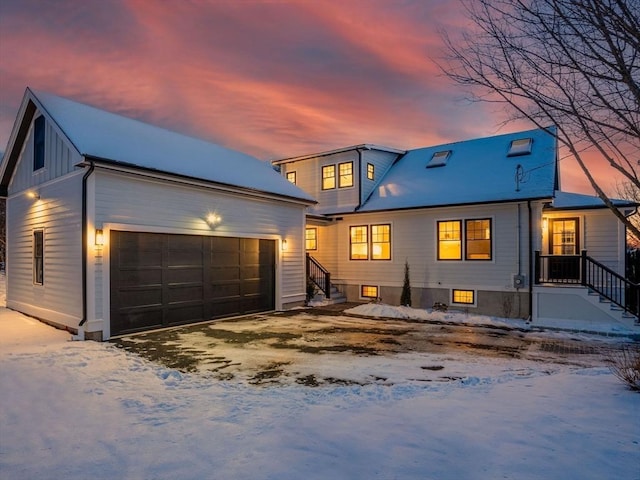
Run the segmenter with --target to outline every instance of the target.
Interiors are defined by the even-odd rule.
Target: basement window
[[[452,304],[469,305],[475,305],[475,291],[471,290],[452,289],[452,293],[451,302]]]
[[[445,166],[451,154],[451,150],[445,150],[447,151],[442,151],[434,153],[431,159],[426,166],[426,168],[431,168]]]
[[[532,149],[532,138],[523,138],[521,139],[516,139],[511,142],[507,156],[510,157],[525,155],[530,154]]]
[[[361,290],[360,294],[361,298],[372,299],[377,299],[379,295],[378,294],[378,286],[368,285],[361,285]]]

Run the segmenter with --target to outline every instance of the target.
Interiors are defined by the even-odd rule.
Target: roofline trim
[[[322,157],[350,151],[367,150],[374,150],[397,154],[405,154],[406,150],[397,149],[390,147],[381,146],[373,144],[360,144],[321,152],[276,160],[271,161],[272,165],[277,165],[314,158]]]

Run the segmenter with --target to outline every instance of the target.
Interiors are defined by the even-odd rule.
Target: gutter
[[[84,325],[87,320],[87,257],[88,253],[87,238],[87,181],[89,177],[93,172],[95,168],[94,160],[89,160],[90,163],[89,168],[82,178],[82,318],[79,324],[79,327]]]
[[[532,213],[531,200],[527,200],[528,216],[528,248],[529,282],[528,288],[529,306],[529,321],[533,320],[532,316],[533,312],[533,281],[534,269],[533,260],[534,258],[532,248],[533,248]]]

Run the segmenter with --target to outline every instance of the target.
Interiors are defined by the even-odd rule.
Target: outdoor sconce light
[[[98,246],[103,246],[104,244],[104,237],[103,230],[101,229],[96,229],[95,232],[95,245]]]
[[[206,222],[209,226],[212,229],[219,225],[222,219],[220,216],[214,213],[209,213],[206,218]]]
[[[32,199],[37,200],[41,199],[40,198],[40,196],[38,192],[31,190],[27,192],[27,196]]]
[[[285,239],[283,239],[281,245],[282,252],[283,251],[287,251],[288,247],[287,240]]]

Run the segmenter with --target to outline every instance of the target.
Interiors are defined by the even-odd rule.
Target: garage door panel
[[[211,237],[188,235],[156,234],[111,231],[111,314],[112,336],[162,326],[169,326],[274,309],[275,255],[275,241],[226,237]]]
[[[165,281],[171,284],[176,283],[201,282],[203,278],[203,268],[200,266],[195,267],[177,268],[168,268],[165,272]]]

